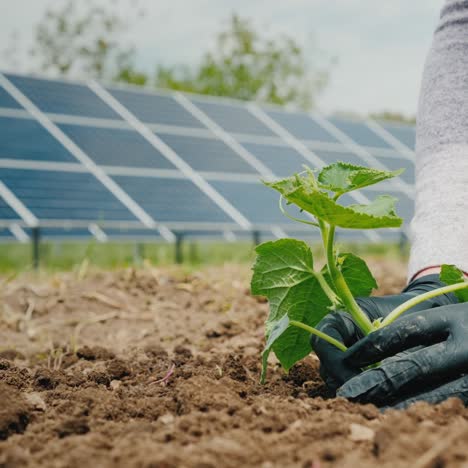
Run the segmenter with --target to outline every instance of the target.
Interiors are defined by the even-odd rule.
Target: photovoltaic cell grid
[[[121,203],[101,184],[91,174],[56,171],[34,170],[0,168],[0,179],[32,213],[40,220],[70,220],[96,222],[103,221],[137,221],[129,210]]]
[[[320,142],[335,143],[339,143],[337,139],[329,132],[314,121],[311,117],[304,113],[296,113],[280,111],[268,111],[267,114],[282,126],[295,137],[300,140],[314,140]]]
[[[0,220],[18,220],[20,219],[18,215],[8,204],[1,196],[0,199]]]
[[[208,116],[226,131],[230,133],[242,133],[263,136],[274,136],[274,133],[247,110],[245,106],[210,102],[205,100],[196,100],[192,99],[192,102]]]
[[[163,156],[135,131],[130,129],[99,128],[77,125],[62,125],[58,126],[95,161],[97,165],[166,169],[175,169],[175,166]]]
[[[126,91],[122,90],[110,89],[110,93],[139,119],[143,122],[154,124],[171,125],[181,127],[203,128],[204,126],[195,118],[190,114],[171,96],[157,95],[146,92]]]
[[[121,119],[116,113],[98,98],[88,87],[84,85],[19,76],[12,75],[8,75],[9,80],[37,106],[44,112],[48,113],[97,118]]]
[[[21,76],[7,75],[12,84],[53,121],[57,121],[57,127],[104,171],[112,166],[111,179],[155,220],[188,233],[204,233],[192,229],[193,223],[205,224],[209,232],[223,235],[219,223],[239,228],[232,215],[232,209],[252,223],[250,228],[265,232],[279,225],[289,233],[302,232],[302,228],[283,216],[278,210],[276,193],[254,181],[261,176],[252,163],[245,160],[178,102],[174,95],[129,89],[108,88],[109,93],[145,125],[151,125],[157,137],[192,169],[183,175],[166,155],[147,141],[105,102],[86,85]],[[25,111],[25,115],[0,118],[0,179],[39,220],[91,221],[98,224],[113,220],[138,224],[134,214],[92,174],[93,169],[83,167],[81,171],[69,172],[62,163],[80,162],[61,143]],[[192,96],[186,96],[198,110],[238,141],[251,157],[266,166],[277,176],[286,176],[302,170],[302,164],[311,164],[271,128],[252,114],[244,104]],[[362,165],[368,164],[331,131],[307,113],[265,108],[264,112],[291,135],[305,144],[326,164],[340,160]],[[389,169],[407,168],[403,180],[411,186],[414,182],[414,162],[362,122],[341,118],[328,119],[336,129],[363,147]],[[384,131],[409,148],[414,148],[414,127],[378,121]],[[191,172],[211,173],[208,182],[218,198],[206,193],[190,180]],[[23,108],[0,86],[0,108],[19,111]],[[403,215],[408,221],[412,215],[412,199],[397,190]],[[18,214],[0,199],[0,219],[18,219]],[[86,236],[89,230],[78,228],[63,235]],[[143,236],[152,230],[128,228],[128,232]],[[40,163],[55,164],[54,170],[42,170]],[[120,228],[109,233],[109,238],[125,231]],[[62,231],[47,229],[50,237]],[[67,116],[67,123],[61,123],[60,116]],[[157,172],[146,176],[144,170]],[[15,167],[15,160],[24,166]],[[218,201],[223,196],[226,203]]]
[[[21,118],[16,118],[0,117],[0,158],[5,159],[30,160],[39,161],[64,162],[76,162],[76,159],[46,130],[37,121]]]

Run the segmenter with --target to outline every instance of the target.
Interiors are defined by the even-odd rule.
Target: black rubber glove
[[[379,406],[405,407],[414,402],[420,400],[436,403],[453,396],[460,398],[468,404],[468,374],[468,345],[468,303],[462,303],[430,309],[403,317],[386,327],[372,333],[355,344],[345,352],[344,361],[353,366],[361,368],[382,361],[379,366],[365,371],[348,381],[338,390],[337,394],[355,401],[371,402]]]
[[[348,352],[344,353],[324,340],[312,335],[311,344],[321,362],[320,373],[329,388],[334,391],[346,382],[361,373],[361,366],[353,360],[347,360]],[[412,282],[400,294],[380,297],[357,298],[358,304],[367,315],[371,321],[386,317],[391,311],[404,302],[413,297],[428,291],[444,286],[437,274],[422,277]],[[364,335],[347,312],[338,312],[327,315],[316,327],[326,333],[350,347],[362,339]],[[458,303],[455,295],[448,294],[439,296],[419,304],[408,311],[405,315],[436,307]]]

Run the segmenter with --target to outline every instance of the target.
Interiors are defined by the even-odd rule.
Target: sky
[[[433,32],[444,0],[202,0],[139,0],[147,14],[127,33],[137,50],[136,67],[152,72],[158,64],[197,64],[203,52],[212,48],[217,33],[225,26],[230,15],[234,12],[251,19],[256,28],[270,35],[283,33],[293,37],[303,48],[311,63],[318,57],[321,63],[334,58],[329,84],[318,100],[318,108],[325,113],[348,112],[364,115],[369,113],[385,111],[399,112],[411,117],[416,113],[418,93],[425,57],[430,47]],[[32,30],[49,6],[60,5],[64,0],[0,0],[0,44],[7,44],[13,33],[17,33],[23,49],[29,48],[33,39]],[[28,72],[28,59],[20,54],[18,58],[18,71]],[[125,13],[131,14],[131,6],[121,6]],[[111,0],[95,0],[107,3]],[[0,62],[0,69],[5,68]]]

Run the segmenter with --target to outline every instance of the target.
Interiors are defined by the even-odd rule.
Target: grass
[[[155,265],[172,265],[175,261],[175,246],[165,243],[138,244],[132,243],[108,243],[104,244],[95,242],[85,243],[58,242],[52,243],[43,242],[40,247],[40,266],[42,270],[51,271],[70,271],[86,260],[92,265],[98,268],[108,270],[137,265],[145,260]],[[251,264],[254,258],[255,253],[251,242],[192,242],[188,241],[183,244],[183,264],[188,267],[195,267],[203,265],[219,265],[227,263]],[[32,255],[31,246],[27,244],[0,244],[0,273],[9,274],[27,271],[32,269]],[[406,256],[406,252],[402,252],[397,244],[341,244],[341,251],[352,251],[359,255],[364,256],[368,255],[385,258],[391,258],[402,255]],[[318,244],[313,250],[317,260],[321,262]]]

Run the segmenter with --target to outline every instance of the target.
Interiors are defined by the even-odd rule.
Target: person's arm
[[[466,272],[468,268],[468,2],[460,0],[448,0],[442,9],[440,21],[434,35],[433,43],[426,61],[422,80],[417,118],[416,159],[415,215],[411,225],[411,246],[408,276],[410,280],[428,267],[444,264],[454,264]]]
[[[412,225],[412,241],[408,275],[410,280],[416,278],[401,295],[367,299],[359,303],[372,318],[385,316],[390,308],[410,294],[418,293],[419,287],[436,288],[437,274],[442,263],[455,264],[466,272],[468,268],[468,1],[446,1],[424,70],[418,110],[416,158],[416,200],[415,215]],[[327,316],[318,326],[350,346],[345,353],[339,353],[327,343],[312,337],[311,343],[321,362],[321,373],[332,390],[342,385],[337,394],[353,400],[375,403],[380,406],[395,405],[402,407],[418,400],[438,402],[452,396],[458,396],[468,403],[468,376],[462,376],[468,367],[468,304],[459,304],[453,295],[436,299],[433,304],[423,304],[428,309],[409,312],[390,325],[363,338],[348,314],[341,312]],[[380,363],[377,367],[362,372],[369,364]]]

